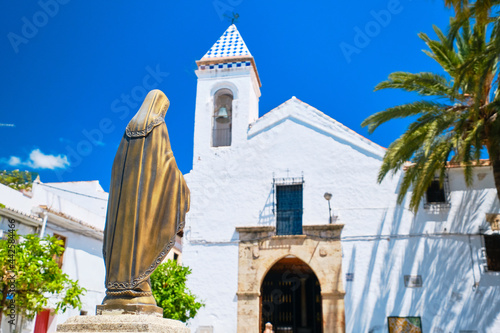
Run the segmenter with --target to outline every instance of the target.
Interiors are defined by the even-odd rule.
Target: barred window
[[[426,201],[424,204],[424,209],[435,208],[448,208],[451,206],[449,196],[449,190],[448,179],[449,178],[445,177],[442,184],[440,182],[438,178],[434,179],[429,186],[426,191]]]
[[[488,271],[500,271],[500,235],[484,235],[485,246],[486,250],[486,257],[487,261]]]
[[[282,184],[276,184],[276,222],[277,220],[276,231],[276,235],[297,235],[302,234],[302,223],[303,201],[303,186],[302,182],[297,184],[290,184],[286,185]]]
[[[427,198],[427,202],[430,203],[439,203],[446,202],[444,187],[440,185],[439,180],[434,180],[428,188],[426,192]]]

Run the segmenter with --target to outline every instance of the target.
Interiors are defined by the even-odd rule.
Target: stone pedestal
[[[163,309],[155,305],[136,305],[96,305],[96,315],[152,315],[161,318],[163,317]]]
[[[101,333],[138,332],[167,333],[190,333],[190,329],[185,326],[182,322],[174,320],[161,318],[155,315],[127,314],[119,314],[115,315],[109,314],[104,315],[90,316],[77,316],[69,318],[64,324],[58,325],[57,332]]]

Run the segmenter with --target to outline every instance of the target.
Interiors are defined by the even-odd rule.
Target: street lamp
[[[332,194],[328,192],[325,192],[324,197],[328,202],[329,210],[329,223],[332,224],[332,217],[330,201],[332,197]]]

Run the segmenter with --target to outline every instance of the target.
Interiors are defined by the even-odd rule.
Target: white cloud
[[[22,163],[20,158],[16,156],[11,156],[7,162],[10,166],[16,166],[21,164]]]
[[[28,161],[22,161],[18,156],[12,156],[8,159],[7,164],[14,166],[18,166],[22,165],[30,167],[34,169],[52,169],[63,168],[69,167],[70,164],[66,155],[47,155],[43,153],[40,149],[35,149],[30,153]]]

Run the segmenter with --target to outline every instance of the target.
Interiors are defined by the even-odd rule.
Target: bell
[[[224,107],[220,107],[216,115],[216,121],[220,123],[225,123],[229,122],[229,118],[228,113],[226,107],[222,106]]]

